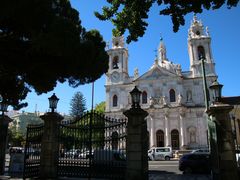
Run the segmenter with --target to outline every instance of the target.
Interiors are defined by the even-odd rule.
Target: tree
[[[86,110],[86,101],[82,93],[80,92],[76,92],[71,100],[70,107],[71,107],[70,111],[70,115],[74,117],[79,117],[83,115],[83,114]]]
[[[23,146],[23,145],[25,141],[25,136],[20,132],[16,131],[16,127],[11,127],[13,128],[9,128],[8,137],[8,144],[11,144],[11,146],[16,146],[20,147],[18,146]]]
[[[55,88],[57,82],[63,83],[67,81],[71,87],[76,87],[82,84],[93,82],[108,70],[108,56],[105,50],[106,44],[98,31],[94,30],[87,31],[81,26],[81,22],[79,18],[79,13],[73,8],[68,0],[24,0],[20,1],[16,0],[2,0],[0,4],[0,57],[1,61],[0,66],[0,93],[5,102],[17,109],[27,106],[23,101],[31,90],[35,90],[37,94],[47,93]]]
[[[127,42],[129,43],[132,41],[137,41],[139,37],[143,36],[148,25],[146,21],[148,17],[148,13],[152,5],[155,3],[161,8],[160,15],[166,15],[171,16],[172,21],[173,25],[173,31],[176,32],[179,30],[179,26],[185,24],[184,16],[187,14],[192,12],[197,13],[202,13],[203,10],[211,10],[209,9],[215,10],[220,8],[224,5],[227,5],[228,8],[237,7],[239,0],[209,0],[205,1],[201,0],[175,0],[177,1],[171,0],[106,0],[110,5],[110,7],[105,6],[102,8],[103,12],[101,14],[95,11],[95,15],[101,20],[111,20],[115,27],[113,30],[113,34],[116,36],[122,35],[127,30],[129,31],[129,35],[127,38]]]
[[[96,104],[95,109],[96,111],[100,113],[104,113],[105,111],[106,104],[105,101],[103,101],[98,104]]]

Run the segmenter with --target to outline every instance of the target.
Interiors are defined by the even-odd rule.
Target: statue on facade
[[[189,89],[187,92],[187,102],[191,102],[192,100],[192,93]]]
[[[206,27],[206,35],[209,36],[210,36],[209,29],[207,25]]]
[[[151,107],[153,107],[154,103],[154,98],[152,97],[151,96],[149,100],[150,106]]]
[[[139,76],[138,68],[135,68],[134,71],[134,79],[137,79]]]
[[[164,106],[167,105],[166,101],[166,97],[164,95],[162,98],[162,103]]]
[[[177,101],[177,102],[180,106],[182,103],[182,95],[180,94],[178,94]]]

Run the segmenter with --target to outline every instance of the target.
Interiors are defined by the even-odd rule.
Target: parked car
[[[123,179],[125,174],[126,168],[126,156],[124,152],[119,150],[99,149],[98,150],[94,150],[93,157],[92,161],[93,163],[92,169],[95,174],[104,174],[107,180],[109,178],[112,179]]]
[[[70,150],[64,153],[65,158],[78,158],[80,153],[80,150],[78,149],[70,149]]]
[[[182,173],[187,173],[187,174],[196,172],[205,173],[210,173],[211,171],[210,154],[208,153],[187,153],[189,154],[185,154],[180,158],[179,163],[179,170],[182,171],[184,172]]]
[[[117,150],[99,149],[97,150],[95,150],[93,156],[93,164],[96,166],[100,167],[106,165],[110,165],[112,167],[117,167],[121,168],[122,167],[126,167],[126,155],[121,151]]]
[[[196,149],[191,152],[192,153],[210,153],[209,149]]]
[[[10,154],[15,153],[24,153],[24,148],[22,147],[11,147],[10,146],[9,151]]]
[[[78,157],[84,159],[88,159],[90,156],[90,151],[88,150],[81,152]],[[93,150],[92,152],[92,157],[93,155]]]
[[[148,150],[148,159],[151,160],[170,160],[170,158],[173,158],[173,154],[172,149],[171,147],[153,147],[155,148],[150,148],[152,149]]]

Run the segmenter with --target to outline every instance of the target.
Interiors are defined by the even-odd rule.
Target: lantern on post
[[[57,104],[59,100],[59,98],[57,98],[57,96],[55,94],[54,92],[52,96],[48,98],[49,100],[49,107],[51,110],[51,112],[53,112],[55,111],[53,110],[57,108]]]
[[[133,90],[130,92],[132,100],[132,108],[140,108],[140,97],[142,92],[138,90],[139,89],[135,86]]]
[[[221,93],[223,85],[221,84],[216,80],[210,85],[212,86],[208,87],[212,90],[214,98],[214,102],[212,103],[219,103],[221,100]]]

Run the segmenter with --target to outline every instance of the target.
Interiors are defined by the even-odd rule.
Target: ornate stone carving
[[[182,104],[182,95],[180,94],[178,94],[177,100],[177,104],[180,105]]]
[[[179,111],[180,116],[184,117],[186,112],[187,111],[183,108],[180,108]]]

